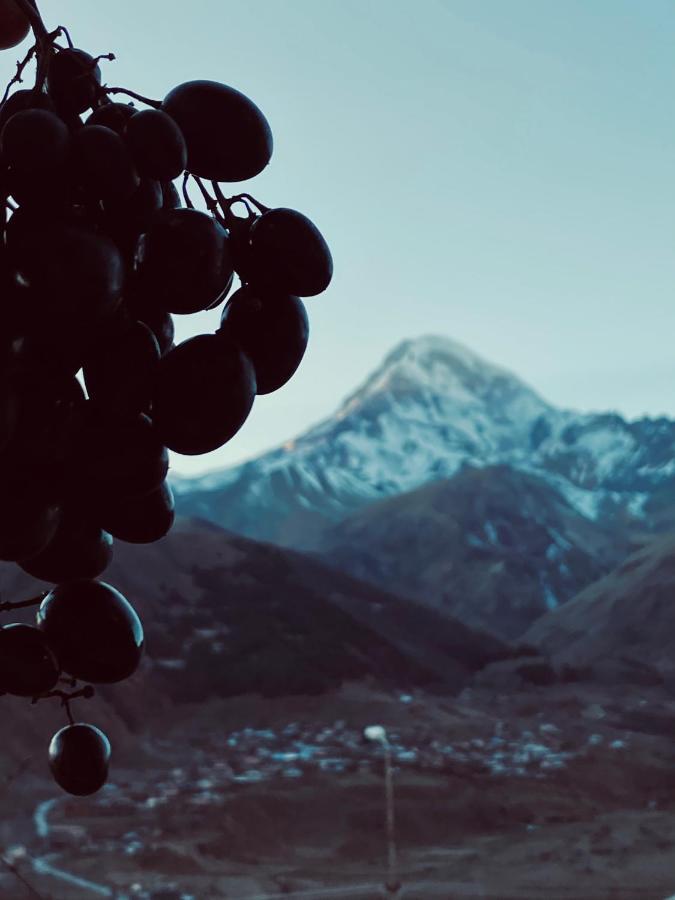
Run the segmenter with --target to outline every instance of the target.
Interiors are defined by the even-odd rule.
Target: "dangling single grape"
[[[49,592],[40,605],[37,615],[37,625],[44,633],[62,669],[73,677],[92,683],[114,683],[124,680],[134,673],[140,662],[144,644],[143,628],[137,614],[126,598],[112,586],[95,580],[77,580],[58,585]]]
[[[49,746],[49,767],[56,782],[67,792],[76,796],[86,796],[97,792],[105,783],[107,779],[111,753],[110,743],[106,735],[95,726],[83,723],[76,723],[64,727],[54,735]]]

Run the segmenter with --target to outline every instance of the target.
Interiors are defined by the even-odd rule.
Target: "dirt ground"
[[[672,740],[675,700],[662,688],[605,687],[571,684],[506,692],[472,688],[457,698],[387,694],[362,685],[348,686],[330,696],[266,700],[250,698],[214,702],[155,722],[139,740],[135,758],[118,760],[111,790],[88,800],[69,800],[29,773],[18,779],[4,795],[5,816],[0,832],[5,858],[43,897],[70,900],[97,894],[44,871],[44,864],[99,885],[99,896],[258,900],[264,897],[408,897],[474,897],[522,900],[637,898],[664,900],[675,893],[675,751]],[[359,738],[368,724],[383,724],[396,747],[394,780],[399,892],[382,890],[387,874],[382,756]],[[32,895],[6,867],[0,874],[0,897],[18,900]],[[36,810],[49,799],[46,836],[36,831]]]

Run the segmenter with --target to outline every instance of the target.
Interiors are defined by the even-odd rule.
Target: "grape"
[[[182,203],[181,198],[174,184],[170,181],[166,182],[162,182],[162,190],[163,194],[162,209],[178,209],[182,207]]]
[[[114,241],[130,267],[140,235],[148,227],[157,211],[161,208],[163,201],[163,194],[161,186],[157,180],[141,177],[140,183],[131,196],[119,202],[112,198],[104,202],[105,218],[105,230]]]
[[[80,182],[91,199],[120,203],[130,198],[139,186],[139,177],[124,141],[115,131],[102,125],[88,125],[77,132],[73,140],[73,155]]]
[[[247,261],[247,277],[258,286],[304,297],[317,295],[327,288],[332,278],[333,266],[332,256],[325,240],[314,224],[300,212],[285,208],[276,208],[266,212],[253,223],[248,236]]]
[[[123,103],[114,102],[104,104],[95,109],[86,120],[85,126],[101,125],[111,129],[121,136],[123,134],[128,122],[138,111],[136,107]]]
[[[30,25],[28,19],[20,9],[14,0],[0,0],[0,50],[9,49],[21,43],[27,36],[30,30]]]
[[[137,288],[147,304],[171,313],[186,314],[203,310],[222,297],[229,288],[233,274],[233,267],[229,250],[227,232],[214,218],[200,211],[188,209],[177,209],[158,212],[149,229],[141,236],[136,255]]]
[[[37,627],[24,624],[10,624],[0,628],[0,690],[17,696],[32,697],[48,692],[54,688],[60,675],[60,668],[44,634]]]
[[[268,164],[272,154],[273,144],[272,134],[267,120],[257,106],[246,96],[233,88],[214,81],[198,80],[184,83],[174,88],[164,99],[161,108],[176,121],[185,138],[188,154],[187,169],[194,174],[209,180],[234,182],[249,179],[260,173]]]
[[[87,579],[66,582],[53,588],[41,602],[37,615],[37,625],[44,633],[63,670],[75,678],[94,683],[113,683],[121,681],[133,674],[140,662],[144,644],[143,627],[133,607],[119,591],[104,582]]]
[[[288,381],[299,366],[307,346],[309,331],[308,317],[302,301],[292,295],[278,294],[260,295],[251,288],[242,288],[231,297],[222,313],[220,334],[237,344],[250,359],[254,367],[258,394],[265,394],[276,390]]]
[[[150,328],[141,321],[131,321],[124,330],[110,335],[101,343],[93,349],[91,354],[85,359],[83,369],[85,383],[89,397],[115,413],[132,415],[148,411],[152,395],[155,374],[160,355],[158,342]]]
[[[124,279],[124,266],[121,254],[110,239],[80,227],[65,225],[61,229],[48,224],[41,228],[38,223],[30,232],[24,234],[22,240],[8,248],[10,261],[16,269],[19,284],[33,293],[24,301],[34,305],[34,312],[45,316],[53,326],[61,330],[75,324],[92,323],[98,318],[114,311],[120,301]]]
[[[12,491],[12,496],[8,496],[9,490],[3,490],[3,503],[0,519],[0,559],[16,562],[36,555],[48,544],[55,534],[61,514],[60,506],[54,502],[36,497],[34,492],[24,486],[22,490],[15,485]]]
[[[93,725],[82,723],[76,723],[64,727],[54,735],[49,746],[49,767],[56,782],[68,793],[78,796],[86,796],[97,792],[107,780],[111,751],[109,740],[103,732]]]
[[[132,314],[149,327],[157,340],[161,355],[165,355],[173,346],[175,331],[173,320],[170,314],[161,310],[152,307],[131,305]]]
[[[170,531],[175,517],[173,492],[165,481],[161,487],[145,496],[110,505],[102,515],[101,520],[106,530],[116,538],[130,543],[150,543],[161,539]]]
[[[112,538],[109,534],[73,512],[64,512],[62,516],[53,538],[40,553],[19,563],[21,568],[30,575],[41,580],[56,583],[85,578],[95,578],[104,572],[112,558]]]
[[[63,165],[66,161],[70,147],[70,134],[66,125],[56,114],[47,110],[34,108],[17,112],[9,118],[2,129],[0,136],[3,163],[19,173],[33,175],[37,173],[54,170]]]
[[[54,105],[48,95],[43,93],[37,93],[33,90],[23,89],[14,92],[0,107],[0,130],[2,129],[9,118],[19,111],[23,111],[29,109],[42,109],[54,112]]]
[[[73,462],[74,477],[84,498],[98,494],[104,502],[114,499],[120,500],[145,495],[158,488],[166,476],[168,469],[168,453],[150,419],[144,415],[122,418],[112,416],[92,405],[87,423],[82,431]]]
[[[256,391],[255,376],[252,364],[236,345],[214,335],[200,335],[181,343],[162,358],[159,365],[153,404],[153,416],[156,428],[165,444],[176,452],[188,455],[206,453],[223,445],[241,428],[251,409]]]
[[[184,137],[173,118],[160,110],[150,109],[141,111],[127,121],[124,136],[138,170],[142,174],[161,181],[169,181],[179,176],[187,166],[187,150]]]
[[[81,113],[94,104],[100,87],[101,77],[100,69],[91,55],[82,50],[74,48],[67,48],[57,52],[50,61],[47,80],[47,88],[50,96],[59,112],[75,114]]]
[[[73,195],[72,172],[68,164],[56,168],[32,174],[14,170],[6,171],[6,186],[8,194],[19,204],[21,209],[32,210],[38,213],[44,213],[46,208],[53,212],[57,210],[64,211],[73,203]]]

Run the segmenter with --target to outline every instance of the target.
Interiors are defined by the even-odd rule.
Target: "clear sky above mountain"
[[[247,425],[224,449],[207,457],[173,459],[177,471],[195,472],[234,462],[284,441],[331,412],[400,339],[436,332],[459,340],[483,356],[518,373],[552,403],[582,409],[615,409],[626,415],[675,414],[675,177],[675,118],[671,113],[675,88],[675,7],[670,0],[417,0],[193,0],[187,5],[148,0],[100,5],[89,0],[41,0],[47,25],[69,25],[76,44],[94,53],[116,52],[116,63],[103,63],[105,80],[158,98],[178,82],[199,77],[225,81],[249,94],[268,115],[276,140],[271,167],[246,187],[268,205],[296,206],[315,220],[333,248],[337,272],[328,293],[307,301],[312,330],[307,357],[293,381],[278,393],[258,399]],[[180,337],[216,326],[217,314],[181,319]],[[21,49],[2,53],[0,75],[7,82]]]

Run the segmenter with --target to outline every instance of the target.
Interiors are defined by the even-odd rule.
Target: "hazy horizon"
[[[325,233],[335,256],[336,276],[327,293],[307,301],[311,327],[309,351],[298,373],[280,392],[257,400],[250,420],[227,446],[206,457],[173,457],[174,470],[187,474],[225,466],[280,444],[331,413],[401,339],[429,333],[445,334],[518,375],[554,405],[583,410],[615,410],[628,417],[675,415],[675,368],[670,335],[675,332],[674,284],[675,182],[672,176],[675,121],[667,113],[675,85],[675,7],[663,0],[639,6],[629,0],[510,0],[430,0],[414,5],[396,0],[335,0],[250,4],[235,0],[192,0],[189,13],[152,0],[136,5],[124,0],[105,10],[82,0],[61,4],[44,0],[39,4],[48,26],[68,25],[76,45],[95,53],[116,52],[117,62],[102,62],[104,80],[158,98],[184,79],[211,78],[229,83],[249,94],[268,116],[276,142],[270,167],[256,179],[228,191],[248,190],[267,204],[291,206],[306,212]],[[176,319],[180,338],[217,326],[220,312]],[[0,54],[0,77],[9,80],[23,47]]]

